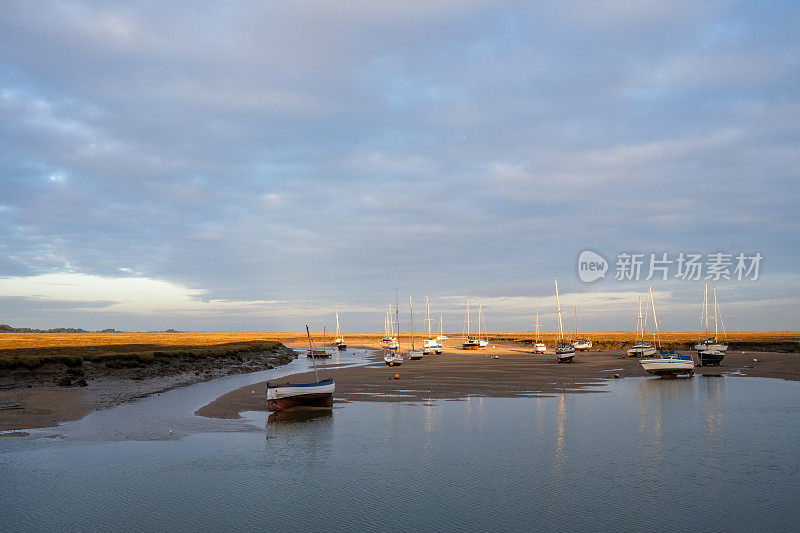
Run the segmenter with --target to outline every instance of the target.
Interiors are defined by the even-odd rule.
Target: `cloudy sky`
[[[445,330],[462,330],[465,299],[483,305],[489,330],[530,330],[538,305],[544,330],[556,327],[553,277],[557,276],[567,327],[573,329],[576,304],[582,330],[634,330],[636,298],[652,287],[667,330],[696,330],[706,275],[717,290],[727,330],[800,330],[800,214],[800,8],[793,2],[733,2],[561,1],[552,3],[459,1],[311,2],[45,2],[5,1],[0,19],[0,323],[32,328],[274,330],[332,327],[338,310],[345,330],[383,330],[383,312],[399,288],[402,313],[413,291],[417,326],[428,295],[434,315],[444,314]],[[589,283],[581,281],[577,257],[588,249],[606,260],[606,276]],[[680,253],[700,255],[701,275],[683,279],[677,261]],[[644,253],[640,279],[624,269],[624,254]],[[647,281],[652,253],[673,263]],[[754,269],[736,272],[738,254]]]

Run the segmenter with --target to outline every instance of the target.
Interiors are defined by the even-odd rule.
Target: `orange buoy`
[[[400,375],[399,374],[395,374],[394,377],[395,379],[399,379],[400,377]]]

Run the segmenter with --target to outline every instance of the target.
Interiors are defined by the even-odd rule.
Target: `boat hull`
[[[338,345],[337,343],[337,348],[339,351],[343,351],[347,349],[347,345],[344,343],[339,343]]]
[[[681,359],[652,359],[639,361],[645,371],[651,374],[661,376],[693,375],[695,366],[693,361]]]
[[[710,351],[699,352],[698,356],[700,360],[700,366],[718,366],[723,359],[725,354],[723,352],[715,350],[708,350]]]
[[[333,379],[329,379],[318,382],[301,384],[267,384],[267,408],[271,411],[280,411],[294,407],[302,406],[317,407],[333,407],[333,394],[335,390],[335,384]]]

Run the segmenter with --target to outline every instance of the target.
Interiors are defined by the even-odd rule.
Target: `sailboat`
[[[564,338],[562,316],[558,291],[557,278],[555,278],[555,291],[557,302],[557,310],[560,333],[559,341],[556,346],[555,350],[557,357],[557,363],[568,362],[572,362],[575,354],[575,349],[572,343],[565,341]]]
[[[534,344],[534,348],[533,353],[546,353],[546,347],[545,343],[541,341],[540,336],[539,310],[537,305],[536,310],[536,325],[535,323],[536,331],[536,338]]]
[[[627,354],[632,357],[648,357],[653,356],[656,352],[656,348],[649,342],[645,340],[646,316],[646,311],[643,318],[642,309],[641,299],[639,296],[638,301],[637,334],[637,338],[641,332],[641,336],[634,346],[627,350]]]
[[[480,349],[488,345],[488,339],[485,338],[486,332],[485,322],[484,317],[482,311],[482,306],[483,305],[479,304],[478,321],[478,341]]]
[[[316,358],[327,358],[332,356],[327,350],[325,346],[325,338],[326,328],[327,327],[323,326],[323,342],[321,348],[317,348],[316,345],[309,344],[309,348],[307,350],[307,357]]]
[[[423,350],[423,355],[438,354],[442,354],[442,346],[439,340],[432,337],[431,328],[431,321],[430,312],[429,299],[426,295],[426,320],[428,331],[428,339],[424,341]]]
[[[346,350],[347,345],[342,336],[340,330],[339,319],[338,312],[336,312],[336,338],[334,342],[336,346],[339,351]]]
[[[443,314],[440,314],[439,329],[439,334],[436,338],[437,341],[447,340],[449,338],[443,334]]]
[[[271,411],[279,411],[298,406],[307,406],[331,408],[333,404],[333,394],[335,390],[335,383],[333,377],[320,381],[317,369],[316,362],[312,357],[312,362],[314,366],[315,382],[307,383],[277,383],[267,382],[267,408]],[[309,345],[309,352],[313,352],[315,348],[307,325],[307,334]]]
[[[651,374],[662,376],[673,377],[678,375],[687,374],[693,377],[695,364],[690,355],[682,355],[675,351],[662,349],[660,339],[657,315],[652,292],[652,286],[649,290],[655,325],[655,339],[659,349],[661,358],[646,358],[639,361],[645,371]]]
[[[475,350],[479,348],[480,344],[478,340],[471,338],[470,327],[470,321],[469,302],[467,299],[466,304],[465,324],[466,338],[462,344],[462,348],[465,350]]]
[[[413,305],[412,296],[410,292],[409,296],[410,312],[410,322],[411,342],[411,346],[410,350],[405,354],[412,360],[417,360],[423,358],[423,349],[415,349],[415,341],[413,325]]]
[[[714,337],[709,337],[709,321],[708,296],[708,284],[706,281],[701,320],[705,319],[705,331],[706,339],[699,341],[695,348],[697,351],[701,366],[708,365],[718,365],[724,357],[725,352],[728,348],[727,344],[718,342],[718,320],[720,320],[720,315],[716,295],[716,287],[713,288],[714,308]]]
[[[401,365],[403,361],[403,357],[399,352],[399,343],[397,339],[399,336],[399,303],[396,289],[396,304],[395,311],[397,327],[397,338],[393,338],[384,352],[384,362],[389,366],[397,366]],[[391,324],[391,317],[389,317],[390,326]],[[394,334],[393,326],[392,328],[392,334]]]
[[[575,311],[576,341],[574,344],[575,351],[579,350],[583,351],[587,350],[592,347],[591,341],[587,339],[578,338],[578,319],[577,306],[575,306]]]
[[[396,337],[394,335],[394,323],[392,317],[392,309],[390,303],[385,318],[385,335],[381,341],[381,346],[386,350],[397,351],[399,344]]]

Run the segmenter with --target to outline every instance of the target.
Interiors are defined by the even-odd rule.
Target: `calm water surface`
[[[59,428],[66,438],[0,438],[0,522],[4,531],[79,530],[264,530],[351,531],[355,530],[526,531],[537,529],[568,531],[624,530],[796,531],[800,494],[799,425],[800,383],[741,377],[695,378],[691,381],[630,378],[608,382],[603,393],[517,399],[478,398],[417,404],[359,402],[338,404],[330,415],[292,420],[269,420],[266,413],[245,413],[246,421],[230,422],[209,430],[203,422],[187,427],[188,413],[208,401],[199,390],[212,384],[187,387],[178,396],[151,398],[106,411],[104,417]],[[143,431],[138,438],[151,438],[175,419],[182,435],[161,440],[121,440],[119,427],[155,418],[158,432]],[[105,422],[111,426],[107,439],[90,440],[90,426],[98,430]],[[173,414],[151,412],[168,402]]]

